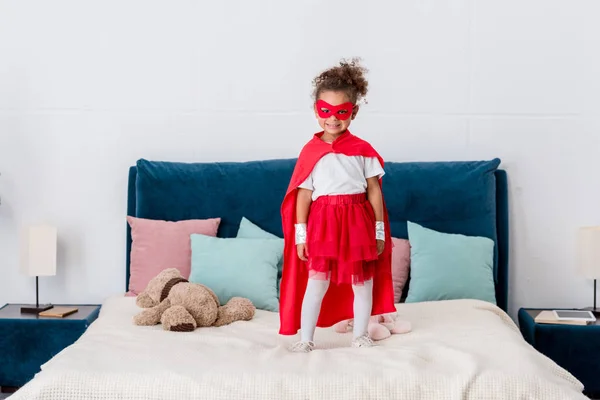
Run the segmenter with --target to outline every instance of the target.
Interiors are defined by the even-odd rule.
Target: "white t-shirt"
[[[313,170],[309,176],[299,187],[313,191],[312,196],[314,202],[319,196],[330,195],[356,194],[366,192],[367,186],[367,179],[375,176],[382,177],[385,173],[379,161],[376,157],[351,156],[335,153],[329,153],[321,158],[315,165]]]

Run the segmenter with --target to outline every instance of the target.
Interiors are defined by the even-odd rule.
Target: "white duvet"
[[[139,311],[132,298],[109,298],[104,305],[99,318],[78,341],[47,363],[33,380],[12,396],[11,400],[33,399],[56,400],[240,399],[249,400],[324,399],[332,400],[365,399],[424,399],[431,400],[454,399],[584,399],[580,382],[527,344],[510,318],[497,307],[483,302],[467,300],[397,305],[399,316],[413,322],[413,332],[403,335],[395,335],[372,348],[350,348],[351,334],[339,334],[330,329],[316,329],[317,350],[307,354],[290,353],[286,348],[298,338],[278,336],[278,314],[259,310],[254,320],[219,328],[203,328],[191,333],[166,332],[160,327],[137,327],[132,324],[132,316]]]

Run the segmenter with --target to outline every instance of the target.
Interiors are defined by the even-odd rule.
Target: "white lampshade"
[[[57,228],[50,226],[42,225],[28,228],[24,239],[22,255],[22,271],[29,276],[52,276],[56,274],[57,256]]]
[[[584,227],[579,229],[578,238],[578,261],[580,273],[589,279],[600,279],[600,226],[593,226],[591,227]]]

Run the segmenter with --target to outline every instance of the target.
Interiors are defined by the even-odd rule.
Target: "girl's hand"
[[[307,256],[308,258],[308,250],[306,244],[298,244],[297,247],[297,252],[299,259],[301,259],[303,261],[308,261]]]
[[[378,255],[381,255],[383,251],[385,246],[385,242],[382,240],[377,240],[377,251]]]

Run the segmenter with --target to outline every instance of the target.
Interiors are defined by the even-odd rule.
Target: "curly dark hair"
[[[315,101],[323,91],[342,91],[347,94],[351,102],[355,104],[367,95],[368,87],[368,83],[364,76],[369,71],[360,65],[361,58],[354,58],[349,61],[344,59],[340,61],[339,65],[326,70],[316,77],[313,81],[314,90],[313,94]]]

